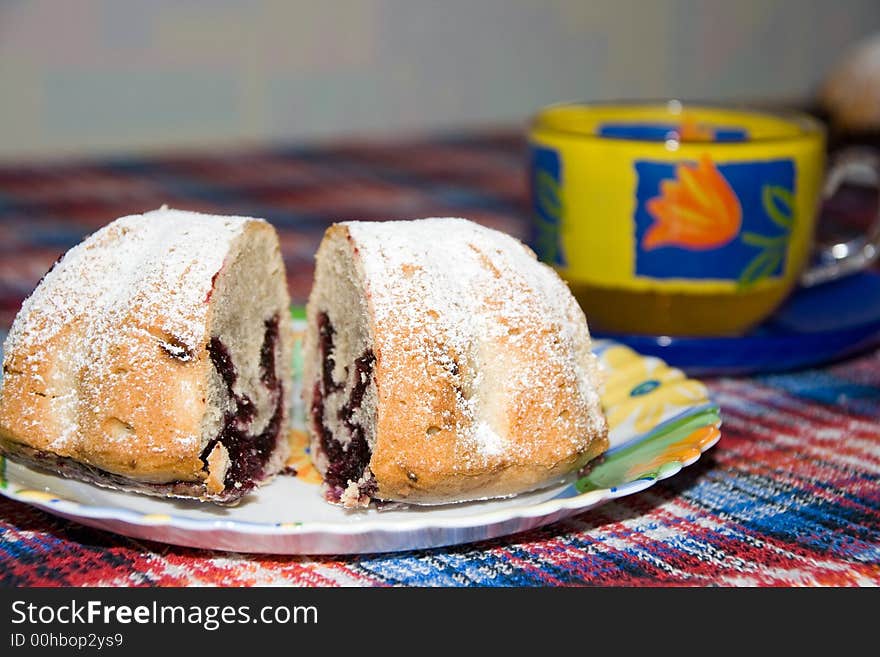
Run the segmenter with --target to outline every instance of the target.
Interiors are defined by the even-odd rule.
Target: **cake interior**
[[[276,362],[278,358],[279,334],[279,315],[266,320],[259,361],[260,379],[273,401],[271,416],[260,430],[254,429],[254,420],[257,414],[256,406],[249,396],[235,391],[238,375],[229,350],[221,339],[215,336],[209,341],[208,350],[214,369],[224,382],[230,403],[223,416],[221,428],[214,438],[209,441],[202,452],[201,457],[207,470],[209,456],[219,442],[226,449],[230,462],[224,477],[224,486],[227,491],[237,490],[242,493],[252,489],[266,476],[266,468],[276,447],[284,417],[284,386],[277,375]]]
[[[282,435],[286,414],[288,363],[282,349],[288,301],[282,263],[273,234],[268,231],[260,231],[241,244],[216,277],[211,295],[214,305],[207,351],[212,366],[207,393],[207,410],[202,425],[202,445],[201,458],[208,476],[209,489],[223,487],[222,495],[242,495],[282,468],[287,454],[287,442]]]
[[[324,479],[328,489],[328,496],[331,501],[340,502],[348,495],[367,502],[376,492],[376,483],[368,468],[372,452],[360,415],[365,395],[371,384],[375,357],[371,349],[367,349],[344,371],[352,373],[350,385],[346,391],[346,382],[335,382],[333,375],[335,369],[334,350],[334,328],[326,312],[321,312],[318,316],[319,353],[321,361],[320,376],[314,385],[311,407],[312,422],[317,435],[322,456],[326,461]],[[342,395],[343,401],[338,402],[334,417],[328,418],[327,413],[333,413],[332,406],[325,407],[325,400],[334,395]],[[331,425],[327,420],[336,420]],[[335,431],[328,427],[335,426]]]
[[[376,408],[376,390],[373,374],[376,361],[361,280],[362,275],[349,251],[351,244],[344,240],[337,240],[328,244],[316,263],[315,286],[310,297],[308,309],[309,325],[304,349],[307,410],[310,416],[313,460],[324,477],[326,496],[329,501],[350,507],[367,505],[377,491],[377,485],[369,466],[374,442],[374,419]]]

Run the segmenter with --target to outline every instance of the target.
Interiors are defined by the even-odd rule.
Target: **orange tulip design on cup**
[[[645,206],[655,223],[643,235],[642,248],[647,251],[665,246],[678,246],[693,250],[713,250],[730,242],[740,233],[742,213],[739,201],[733,189],[708,156],[704,154],[697,164],[683,163],[676,165],[675,180],[664,180],[660,186],[660,195],[649,200]]]
[[[775,234],[743,230],[743,212],[740,200],[730,183],[707,154],[703,154],[696,163],[684,162],[675,165],[673,178],[661,180],[658,195],[648,199],[645,204],[646,212],[653,222],[643,235],[640,246],[642,251],[648,252],[666,247],[677,247],[693,252],[705,252],[722,248],[739,238],[740,243],[755,253],[740,272],[737,281],[737,290],[745,290],[778,271],[784,260],[794,222],[794,196],[790,190],[778,185],[766,184],[760,188],[760,202],[763,213],[775,228]]]

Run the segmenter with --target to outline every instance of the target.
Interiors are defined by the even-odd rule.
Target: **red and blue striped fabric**
[[[706,381],[723,411],[722,441],[693,466],[639,494],[620,499],[550,527],[486,543],[407,553],[345,557],[284,557],[215,553],[123,538],[53,517],[26,505],[0,498],[0,585],[113,585],[134,586],[193,585],[438,585],[442,586],[655,585],[879,585],[880,571],[880,353],[868,353],[834,366],[780,375]],[[524,239],[528,220],[523,144],[516,134],[502,132],[464,135],[408,143],[343,143],[338,145],[41,164],[0,166],[0,326],[8,326],[20,303],[59,254],[111,219],[165,205],[195,210],[266,217],[279,229],[294,302],[303,303],[310,287],[313,255],[325,227],[334,220],[466,216]]]

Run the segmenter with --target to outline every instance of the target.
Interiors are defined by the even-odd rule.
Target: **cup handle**
[[[810,287],[846,276],[869,267],[880,257],[880,210],[865,234],[848,241],[831,244],[818,244],[815,250],[815,259],[819,262],[802,274],[800,284],[804,287]],[[823,198],[827,199],[833,196],[845,180],[856,175],[870,179],[872,184],[880,191],[880,152],[870,148],[852,147],[839,152],[834,158],[823,189]]]

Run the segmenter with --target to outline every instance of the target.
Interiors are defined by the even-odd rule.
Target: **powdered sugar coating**
[[[455,413],[448,413],[439,429],[453,430],[465,447],[455,467],[465,471],[512,456],[528,461],[530,451],[537,448],[531,437],[508,436],[508,427],[497,425],[512,414],[493,411],[494,406],[516,400],[530,408],[512,408],[513,416],[533,412],[538,399],[549,407],[557,397],[556,386],[570,385],[582,411],[569,438],[575,450],[585,450],[601,425],[593,357],[589,352],[589,336],[585,318],[565,284],[552,269],[538,262],[532,252],[514,238],[461,218],[432,218],[414,221],[345,222],[362,266],[375,322],[378,348],[385,344],[426,350],[419,362],[438,365],[434,372],[386,371],[392,385],[413,376],[449,379],[456,390]],[[520,360],[505,361],[505,348],[512,354],[532,350],[534,344],[541,350],[527,366]]]
[[[169,344],[169,350],[181,352],[195,350],[203,340],[212,278],[220,269],[231,242],[252,219],[214,216],[162,208],[142,215],[132,215],[115,220],[67,252],[45,277],[32,295],[25,301],[4,345],[5,354],[30,343],[38,344],[49,339],[69,322],[86,319],[90,322],[89,338],[98,341],[115,318],[133,313],[151,314],[162,318],[160,329],[179,340],[179,344]],[[172,230],[172,223],[185,224],[181,230]]]
[[[205,215],[163,208],[156,211],[124,217],[110,223],[67,252],[45,276],[32,295],[25,300],[4,344],[4,367],[8,367],[13,354],[28,354],[23,369],[36,373],[41,371],[41,359],[48,357],[40,345],[47,345],[67,327],[74,325],[78,328],[70,333],[76,344],[68,344],[63,355],[72,375],[86,367],[98,370],[122,349],[128,350],[131,366],[135,368],[155,358],[155,349],[145,350],[143,344],[159,345],[172,357],[185,362],[193,358],[205,343],[209,300],[216,274],[220,271],[231,244],[254,219]],[[75,411],[63,407],[79,402],[74,389],[50,398],[58,417],[75,418]],[[80,430],[72,423],[66,425],[50,447],[62,451],[69,437]],[[181,435],[177,440],[198,444],[198,435]],[[125,432],[120,432],[117,439],[125,439]]]
[[[506,446],[506,441],[494,431],[488,423],[484,422],[478,422],[473,430],[472,437],[480,453],[490,457],[502,454]]]
[[[32,295],[25,300],[4,344],[4,353],[49,341],[64,325],[88,318],[87,339],[97,344],[119,318],[133,313],[162,318],[159,329],[176,340],[167,347],[175,356],[194,351],[204,342],[205,323],[213,277],[219,271],[231,243],[252,219],[241,217],[221,217],[163,208],[156,211],[120,218],[99,230],[66,253],[46,275]],[[182,230],[169,230],[171,221],[186,224]]]

